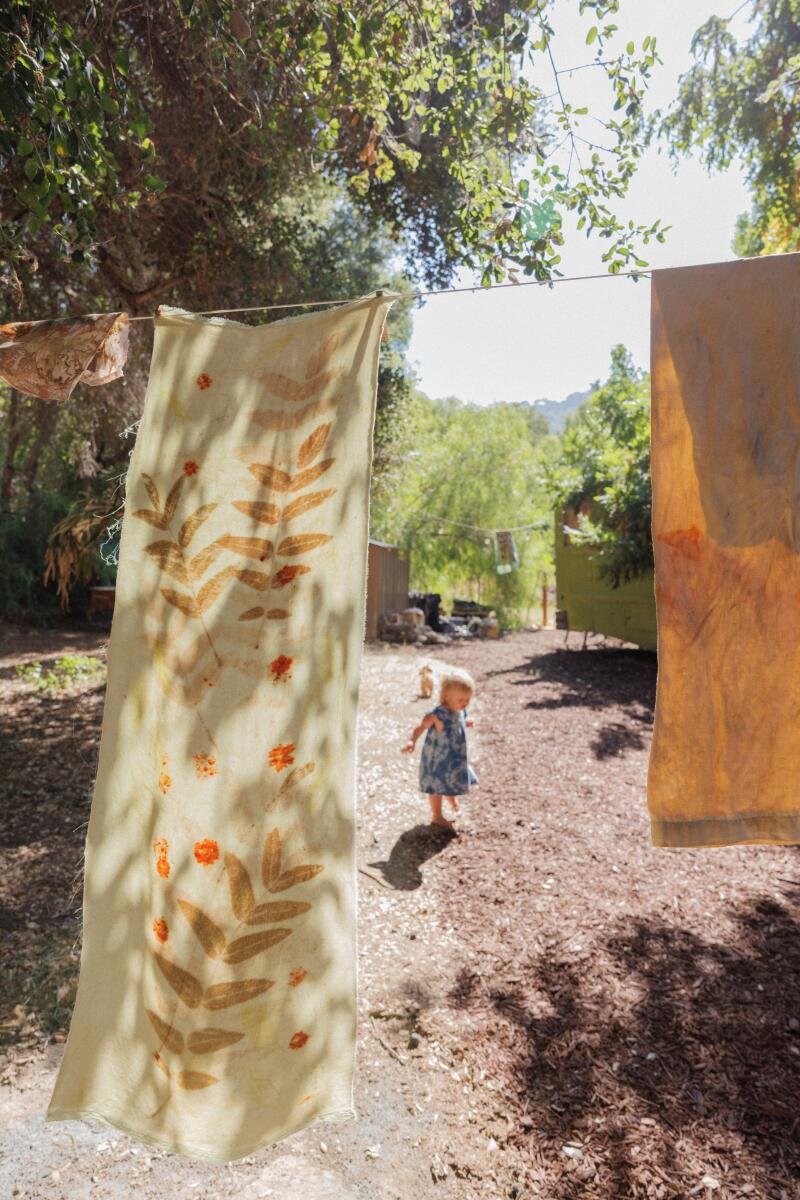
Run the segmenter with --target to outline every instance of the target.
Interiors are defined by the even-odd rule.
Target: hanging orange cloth
[[[649,770],[649,804],[655,845],[677,847],[800,842],[800,724],[797,707],[800,690],[800,364],[800,254],[654,272],[652,289],[653,519],[659,635],[659,670],[654,737]]]
[[[67,400],[78,382],[98,387],[122,376],[128,352],[129,321],[126,312],[70,318],[0,325],[0,377],[17,390],[44,400]]]

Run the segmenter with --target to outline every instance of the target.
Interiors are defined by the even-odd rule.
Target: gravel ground
[[[6,629],[0,659],[0,928],[3,940],[0,1031],[6,1043],[0,1078],[0,1195],[39,1198],[272,1197],[288,1200],[416,1200],[422,1197],[569,1200],[686,1197],[800,1199],[800,1004],[800,862],[795,848],[748,848],[698,852],[654,850],[649,843],[644,790],[655,681],[655,656],[578,639],[547,631],[435,649],[367,647],[361,694],[358,846],[360,976],[357,1123],[318,1126],[228,1168],[210,1166],[146,1149],[113,1130],[83,1123],[42,1124],[74,994],[80,866],[102,704],[102,686],[83,684],[56,699],[41,696],[15,678],[14,663],[68,652],[102,653],[102,635]],[[417,698],[418,667],[438,659],[469,668],[478,680],[473,741],[480,786],[462,805],[456,838],[431,832],[416,786],[416,764],[399,750],[428,704]]]

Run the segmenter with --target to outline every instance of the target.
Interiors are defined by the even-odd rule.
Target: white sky
[[[610,278],[594,281],[557,284],[553,289],[532,287],[429,298],[415,313],[410,358],[416,368],[422,390],[433,397],[455,396],[472,403],[515,402],[546,397],[557,401],[607,375],[611,345],[621,341],[630,348],[638,365],[649,366],[649,282]],[[659,147],[649,148],[629,193],[616,212],[641,224],[659,219],[672,227],[664,244],[653,242],[641,255],[653,266],[672,266],[731,259],[736,216],[749,208],[749,197],[738,167],[709,177],[696,159],[682,161],[677,170]],[[689,46],[694,30],[712,14],[728,15],[736,6],[735,0],[624,0],[614,22],[620,25],[619,42],[635,41],[639,47],[646,35],[655,35],[663,66],[655,68],[647,106],[666,109],[677,91],[677,77],[691,65]],[[594,57],[584,38],[594,20],[578,16],[578,0],[556,0],[553,25],[557,34],[551,48],[558,69],[589,62]],[[603,113],[608,85],[603,70],[595,68],[560,77],[566,101]],[[560,268],[566,276],[602,272],[603,239],[567,236]],[[730,26],[737,36],[747,35],[747,8]],[[582,134],[592,141],[602,129],[585,117]],[[463,271],[456,283],[465,286],[478,281]],[[541,82],[552,92],[552,75]]]

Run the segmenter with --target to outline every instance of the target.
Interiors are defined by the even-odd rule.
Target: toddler
[[[467,716],[467,707],[475,691],[474,681],[467,672],[453,669],[446,671],[441,680],[439,705],[426,715],[412,734],[409,742],[403,749],[404,754],[413,752],[417,739],[427,731],[420,762],[420,790],[429,796],[432,824],[452,830],[454,825],[444,817],[442,810],[443,800],[447,799],[454,810],[459,810],[455,796],[465,794],[478,781],[469,764],[466,729],[474,724]]]

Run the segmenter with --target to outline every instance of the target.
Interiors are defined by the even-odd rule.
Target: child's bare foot
[[[454,812],[460,811],[459,804],[454,796],[447,796],[446,798]]]
[[[442,805],[443,799],[442,795],[430,795],[429,799],[431,811],[431,824],[435,826],[449,830],[454,832],[454,825],[442,815]]]

